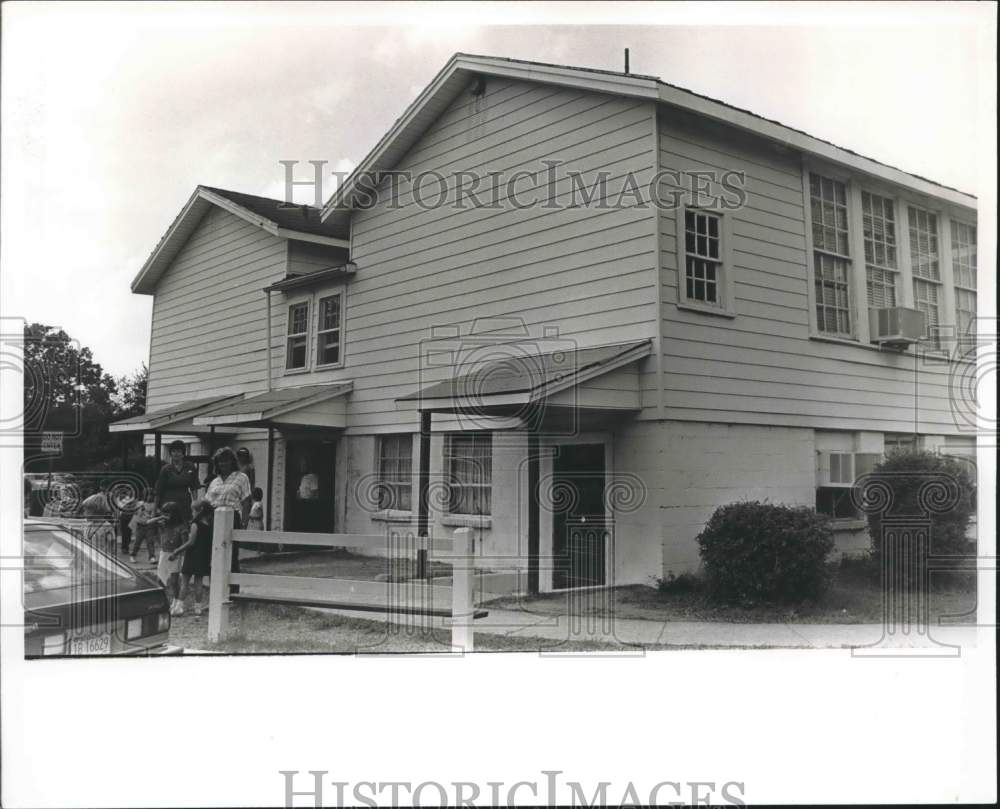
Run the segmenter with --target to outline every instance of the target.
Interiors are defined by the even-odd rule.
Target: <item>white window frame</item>
[[[284,373],[288,375],[306,373],[310,370],[311,322],[312,309],[310,296],[296,296],[285,300],[285,319],[283,340],[284,348]],[[294,367],[290,366],[291,349],[290,344],[293,337],[305,337],[305,360],[303,365]],[[306,326],[305,332],[298,332],[293,335],[289,331],[292,318],[292,309],[301,306],[305,306],[306,312],[305,322]]]
[[[865,266],[865,300],[869,309],[876,308],[889,308],[876,306],[869,300],[871,281],[869,277],[869,270],[889,275],[892,279],[893,287],[893,302],[892,307],[900,307],[902,300],[902,280],[899,231],[899,208],[896,199],[890,195],[884,195],[878,191],[863,187],[860,191],[862,231],[862,254],[861,259]],[[873,236],[873,257],[870,263],[865,252],[864,219],[865,215],[864,204],[865,194],[873,201],[878,200],[883,207],[888,203],[891,207],[894,215],[892,220],[894,241],[892,246],[895,250],[895,266],[891,266],[888,256],[889,244],[884,240],[886,252],[885,260],[879,264],[875,255],[875,247],[877,243]],[[883,215],[883,222],[887,221]],[[872,216],[874,220],[874,210]]]
[[[294,375],[338,369],[344,367],[346,359],[346,325],[347,287],[342,283],[334,286],[323,287],[312,291],[300,292],[287,296],[284,302],[285,320],[283,325],[284,375]],[[340,347],[338,363],[318,364],[319,302],[323,299],[340,295]],[[307,304],[306,363],[304,367],[296,368],[288,368],[288,327],[291,308],[301,304]]]
[[[375,467],[378,481],[381,486],[385,486],[394,491],[402,491],[408,488],[409,498],[409,506],[404,508],[400,502],[394,503],[389,509],[392,513],[409,514],[413,511],[414,494],[413,486],[415,478],[414,473],[414,446],[418,443],[413,440],[413,433],[387,433],[376,436],[376,450]],[[387,479],[384,475],[383,463],[385,459],[383,453],[388,440],[397,440],[408,437],[410,451],[408,456],[409,464],[409,481],[402,481],[395,479]],[[402,460],[407,456],[399,455],[392,458],[397,461]],[[381,501],[378,505],[380,510],[386,510]],[[398,497],[394,496],[393,500],[398,500]]]
[[[449,433],[445,435],[444,450],[444,467],[449,489],[447,515],[484,517],[492,516],[493,462],[495,445],[492,432],[471,431],[469,432]],[[488,439],[490,452],[489,481],[485,483],[473,483],[466,481],[459,482],[458,485],[464,488],[477,488],[488,491],[490,502],[490,509],[479,514],[471,512],[457,511],[452,510],[453,499],[451,489],[454,478],[452,467],[452,461],[454,457],[453,444],[456,439],[465,438],[470,436],[484,436]]]
[[[948,221],[947,231],[950,237],[950,220],[941,210],[928,205],[924,202],[905,197],[902,201],[905,206],[906,215],[907,251],[906,259],[909,270],[909,283],[911,290],[912,308],[919,309],[916,291],[918,282],[929,284],[937,289],[937,333],[932,332],[933,324],[926,322],[926,338],[930,346],[940,347],[944,333],[942,329],[950,322],[951,316],[946,314],[954,307],[953,298],[950,288],[950,238],[944,239],[944,223]],[[935,217],[937,243],[938,279],[915,274],[910,237],[910,226],[911,208]],[[949,258],[946,263],[946,250]]]
[[[864,265],[860,196],[860,190],[856,182],[841,169],[818,162],[804,160],[802,168],[802,187],[805,227],[807,282],[810,336],[817,339],[854,344],[868,344],[867,290],[867,281]],[[810,177],[811,173],[844,184],[848,223],[848,254],[844,255],[815,247],[812,234],[812,211]],[[851,321],[849,333],[822,331],[819,327],[817,308],[815,258],[818,252],[846,262],[848,283],[848,311]]]
[[[732,213],[688,205],[678,207],[676,216],[677,304],[679,308],[731,318],[736,316],[735,283],[732,254]],[[687,295],[687,265],[688,253],[686,247],[686,220],[688,212],[714,217],[719,220],[719,238],[720,244],[717,275],[717,303],[713,304]],[[695,258],[704,259],[704,256],[696,255]]]
[[[315,294],[314,318],[315,322],[315,344],[313,349],[314,369],[319,370],[342,368],[344,363],[345,305],[345,296],[343,288]],[[338,361],[333,363],[320,363],[319,358],[320,340],[322,335],[334,331],[338,332]],[[338,298],[339,313],[338,326],[336,330],[327,330],[320,328],[320,317],[322,317],[322,305],[325,300],[334,297]]]
[[[951,265],[952,285],[954,292],[954,303],[950,317],[954,317],[956,332],[956,337],[961,337],[963,333],[958,312],[959,292],[972,293],[975,303],[972,313],[973,319],[973,335],[975,331],[975,320],[977,316],[978,298],[978,224],[970,222],[958,217],[949,217],[948,228],[948,260]],[[973,285],[971,286],[959,283],[952,252],[953,246],[951,235],[952,227],[956,225],[972,229],[975,235],[976,259],[973,265]]]

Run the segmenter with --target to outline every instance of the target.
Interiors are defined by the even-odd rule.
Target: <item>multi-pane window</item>
[[[722,305],[721,283],[723,270],[721,244],[721,217],[714,214],[693,210],[685,210],[686,299],[716,306]]]
[[[381,436],[379,440],[379,456],[378,460],[379,480],[379,509],[411,510],[412,470],[412,434],[394,434]]]
[[[306,368],[308,335],[308,302],[302,302],[290,306],[288,312],[286,363],[286,369],[297,369]]]
[[[890,199],[863,191],[861,195],[864,247],[867,281],[867,297],[869,306],[880,308],[897,306],[897,295],[896,291],[898,264],[894,202]]]
[[[938,236],[938,220],[935,214],[911,205],[908,209],[908,217],[911,265],[912,270],[915,308],[923,312],[925,317],[925,335],[936,343],[938,339],[940,285],[940,262]]]
[[[817,252],[814,258],[817,315],[817,324],[820,331],[847,336],[851,335],[850,314],[850,298],[849,291],[850,265],[848,261]]]
[[[976,295],[977,283],[976,274],[977,260],[976,227],[953,219],[951,223],[951,249],[953,273],[955,289],[956,325],[958,335],[968,334],[973,331],[973,322],[976,315]]]
[[[492,437],[490,433],[460,433],[447,436],[445,460],[449,478],[449,512],[454,514],[487,515],[491,513],[492,465]]]
[[[908,210],[910,249],[912,272],[913,276],[935,281],[940,281],[940,270],[937,215],[911,205]]]
[[[957,335],[974,335],[974,322],[976,315],[977,297],[975,292],[955,287],[956,320]]]
[[[818,328],[821,332],[851,337],[852,329],[850,310],[851,295],[850,288],[851,267],[850,262],[847,193],[846,184],[811,172],[809,176],[815,293]]]
[[[933,340],[937,338],[939,322],[939,285],[917,278],[913,278],[915,307],[925,314],[925,336]]]
[[[323,298],[319,301],[318,312],[317,347],[317,365],[337,364],[340,360],[341,338],[341,295],[337,294]]]

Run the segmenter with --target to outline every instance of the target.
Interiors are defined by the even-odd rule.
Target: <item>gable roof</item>
[[[300,205],[290,206],[283,201],[211,187],[199,185],[156,246],[132,282],[131,288],[134,293],[152,294],[160,278],[209,210],[214,206],[221,208],[262,229],[277,237],[317,243],[344,248],[348,247],[346,228],[335,222],[322,222],[320,209],[314,206]]]
[[[646,99],[684,109],[784,145],[923,194],[971,209],[977,208],[974,196],[885,164],[778,122],[686,89],[661,81],[659,77],[487,56],[457,53],[404,112],[324,206],[323,221],[345,226],[354,203],[358,180],[364,175],[393,168],[433,122],[476,76],[484,75],[553,84],[598,92]]]

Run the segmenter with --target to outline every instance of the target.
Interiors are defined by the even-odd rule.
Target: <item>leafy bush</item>
[[[792,507],[751,501],[730,504],[718,508],[697,538],[708,584],[713,597],[730,602],[794,602],[817,597],[828,583],[829,575],[826,558],[834,546],[831,530],[825,517],[806,507]]]
[[[881,566],[882,546],[882,525],[885,518],[911,517],[916,521],[930,519],[930,554],[975,555],[975,543],[967,538],[970,519],[975,511],[976,484],[970,465],[957,459],[921,450],[910,450],[893,453],[877,466],[868,478],[881,483],[888,496],[882,508],[870,510],[867,517],[869,533],[872,541],[872,558],[877,566]],[[919,575],[915,564],[903,579],[912,581],[911,573]],[[912,532],[901,532],[902,536],[913,537]]]
[[[657,587],[660,593],[667,594],[682,594],[697,593],[704,589],[704,582],[695,575],[687,573],[682,573],[678,576],[669,571],[667,577],[656,579]]]

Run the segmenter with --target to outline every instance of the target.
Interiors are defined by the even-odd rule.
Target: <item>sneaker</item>
[[[151,556],[148,561],[150,565],[151,564],[156,564],[156,560],[155,558]]]
[[[171,602],[170,609],[169,611],[171,616],[179,615],[182,608],[181,604],[178,599],[173,599]]]
[[[134,555],[130,557],[130,560],[132,564],[136,564],[137,562],[137,560],[135,556]]]
[[[201,603],[196,603],[194,609],[194,613],[195,617],[201,617],[203,609]]]

